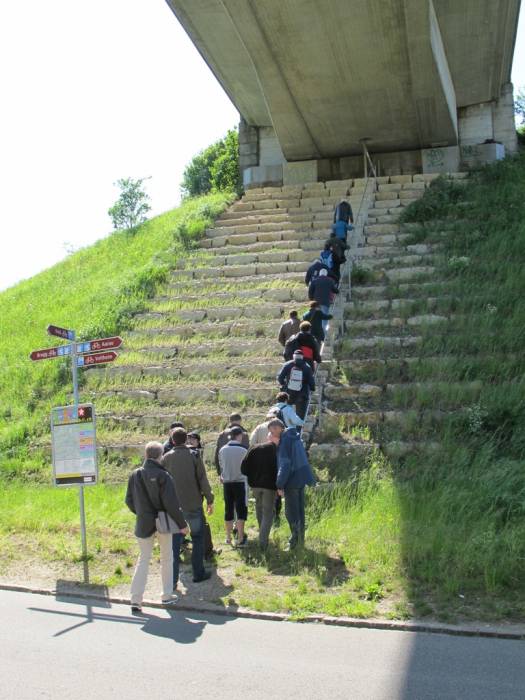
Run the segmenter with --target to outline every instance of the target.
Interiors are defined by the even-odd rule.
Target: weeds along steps
[[[402,233],[394,222],[365,217],[368,209],[378,207],[377,196],[389,191],[388,199],[380,198],[380,209],[398,209],[422,194],[430,179],[398,183],[392,178],[380,178],[375,194],[364,180],[317,183],[302,186],[251,190],[222,214],[198,245],[185,259],[177,262],[164,289],[134,319],[133,330],[126,334],[125,345],[115,366],[87,371],[83,399],[95,399],[99,416],[99,434],[104,453],[139,456],[144,440],[159,437],[174,418],[202,431],[205,441],[211,444],[231,409],[241,409],[247,429],[259,423],[276,394],[275,376],[282,362],[281,350],[276,341],[278,327],[293,307],[303,313],[307,308],[307,293],[303,275],[329,235],[334,207],[344,196],[366,222],[363,238],[351,253],[378,283],[396,274],[409,281],[431,273],[432,248],[409,244],[409,233]],[[333,343],[328,342],[313,404],[317,406],[332,365]],[[347,327],[352,317],[353,302],[344,306],[343,328]],[[372,328],[363,327],[364,337],[374,337]],[[311,432],[316,418],[314,410],[307,431]],[[393,185],[394,189],[382,191],[383,185]],[[393,329],[405,335],[394,322]],[[343,286],[341,294],[346,297],[348,291]]]
[[[404,207],[420,197],[432,179],[427,176],[400,176],[397,182],[379,182],[364,228],[362,246],[352,251],[356,261],[352,279],[353,283],[344,305],[332,371],[324,387],[320,429],[315,433],[311,453],[314,463],[320,466],[330,459],[336,464],[347,458],[357,470],[375,449],[380,448],[392,458],[437,447],[432,439],[436,425],[443,426],[455,420],[465,405],[477,399],[481,390],[480,382],[439,383],[440,369],[445,361],[454,362],[455,358],[435,357],[435,349],[429,339],[437,328],[453,333],[462,319],[455,314],[456,300],[447,291],[447,285],[442,273],[442,249],[438,233],[420,242],[412,224],[402,225],[397,221]],[[465,182],[465,173],[450,175],[457,182]],[[425,366],[425,381],[418,381]]]

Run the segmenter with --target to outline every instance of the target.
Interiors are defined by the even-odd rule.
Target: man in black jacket
[[[266,550],[274,517],[274,510],[276,498],[276,477],[277,473],[276,446],[272,441],[249,448],[241,464],[241,471],[248,479],[248,483],[251,488],[256,501],[256,515],[259,526],[259,545],[262,550]]]
[[[141,468],[135,469],[129,477],[125,501],[129,509],[136,515],[135,532],[139,546],[140,552],[131,585],[131,604],[133,613],[140,613],[147,580],[150,559],[153,549],[155,533],[159,540],[161,556],[162,602],[169,605],[175,602],[173,595],[173,570],[172,533],[156,533],[156,518],[160,510],[166,512],[176,523],[183,535],[187,534],[188,529],[179,504],[171,476],[162,466],[160,462],[163,452],[163,445],[158,442],[149,442],[145,449],[145,461]]]
[[[286,344],[283,354],[284,358],[288,361],[292,359],[293,355],[296,350],[300,350],[306,362],[314,369],[314,362],[321,363],[321,357],[319,343],[312,333],[312,327],[310,321],[303,321],[300,325],[300,331],[296,335],[292,336]]]

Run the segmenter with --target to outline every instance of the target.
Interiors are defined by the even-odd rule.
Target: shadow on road
[[[98,598],[74,597],[80,590],[78,583],[64,580],[57,580],[55,599],[57,603],[75,605],[75,610],[29,607],[32,612],[44,613],[66,618],[74,623],[56,632],[53,636],[58,637],[95,622],[112,622],[142,626],[142,630],[148,634],[172,640],[177,643],[188,644],[196,642],[208,624],[223,625],[233,618],[220,613],[226,608],[223,604],[217,606],[217,615],[212,610],[208,613],[193,613],[183,610],[178,610],[176,605],[172,608],[159,609],[158,614],[143,611],[141,614],[125,615],[121,611],[109,612],[112,606],[106,586],[89,586],[89,593]],[[231,586],[224,586],[221,581],[221,593],[225,596],[232,591]],[[235,613],[236,606],[228,605],[228,613]],[[185,596],[181,596],[180,604],[185,604]],[[217,594],[217,584],[214,590]],[[85,606],[85,611],[80,610]],[[83,593],[87,590],[83,587]]]

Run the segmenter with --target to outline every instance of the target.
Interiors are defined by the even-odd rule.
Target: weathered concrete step
[[[171,405],[175,406],[205,404],[203,405],[230,404],[235,406],[244,405],[256,405],[269,406],[274,402],[279,389],[277,382],[269,383],[258,382],[255,387],[253,383],[242,385],[235,385],[215,386],[211,385],[199,386],[195,384],[157,388],[153,387],[135,388],[119,388],[100,390],[91,393],[98,398],[108,397],[123,400],[139,401],[143,403],[154,403],[160,406],[165,405]],[[84,391],[83,396],[89,395],[89,391]]]
[[[226,286],[231,286],[235,285],[236,289],[267,288],[271,285],[284,282],[291,284],[304,284],[304,272],[290,272],[285,275],[276,272],[271,274],[262,274],[255,277],[250,274],[232,279],[222,279],[214,284],[207,280],[205,284],[198,278],[193,278],[187,274],[181,276],[177,275],[177,281],[174,280],[168,284],[168,290],[175,292],[182,290],[203,290],[203,293],[208,294],[214,290],[221,291]]]
[[[263,357],[274,358],[280,355],[280,347],[276,342],[272,342],[271,349],[262,347],[260,339],[247,340],[239,338],[220,339],[215,342],[180,342],[175,345],[171,343],[162,344],[158,341],[163,338],[157,338],[155,343],[146,342],[140,347],[129,348],[129,352],[137,352],[149,356],[155,356],[167,360],[176,358],[182,360],[189,358],[204,357],[212,356],[217,359],[232,357],[254,357],[259,358]],[[164,340],[170,340],[166,336]]]
[[[168,327],[153,327],[147,328],[137,325],[136,329],[127,333],[129,339],[156,336],[190,338],[195,335],[212,337],[241,336],[268,337],[277,336],[282,320],[256,320],[246,321],[214,322],[204,322]]]
[[[340,408],[342,404],[348,401],[369,401],[374,404],[380,409],[385,410],[388,405],[390,408],[415,409],[421,410],[430,408],[448,409],[457,408],[477,400],[483,388],[484,384],[481,380],[471,381],[444,382],[437,378],[433,380],[401,382],[385,382],[338,384],[327,382],[324,386],[324,398],[329,402],[336,402]]]
[[[344,311],[345,317],[350,318],[359,319],[364,317],[378,319],[390,317],[393,313],[407,312],[415,308],[422,312],[426,313],[434,311],[440,306],[450,301],[452,297],[445,295],[414,300],[414,297],[386,299],[357,300],[345,303]],[[402,317],[406,319],[406,313]]]
[[[298,272],[304,272],[309,268],[310,261],[303,262],[256,263],[241,265],[226,265],[218,267],[204,267],[193,269],[175,270],[171,272],[171,280],[205,280],[221,278],[228,278],[251,277],[255,275],[273,275]]]
[[[446,283],[442,280],[436,280],[431,282],[426,281],[400,284],[395,287],[396,296],[403,294],[405,298],[417,298],[427,295],[433,295],[446,287]],[[378,285],[360,285],[352,286],[351,292],[352,300],[379,299],[379,300],[392,298],[392,291],[390,286],[382,284]]]
[[[137,378],[158,377],[170,379],[193,377],[220,378],[254,377],[273,380],[282,366],[283,360],[269,360],[263,363],[255,361],[249,362],[241,362],[234,360],[222,360],[211,362],[202,361],[194,362],[178,362],[174,360],[171,364],[157,365],[120,365],[108,367],[105,375],[111,378],[120,376]],[[88,383],[91,377],[88,372]]]
[[[344,328],[350,339],[354,333],[389,333],[394,330],[411,332],[410,328],[448,323],[455,317],[435,314],[419,314],[406,318],[397,316],[360,320],[349,320],[344,322]]]
[[[283,240],[248,243],[240,243],[234,238],[232,242],[219,247],[212,247],[207,245],[211,239],[205,239],[200,242],[206,244],[204,247],[208,249],[211,254],[226,255],[244,253],[248,254],[278,250],[288,250],[298,248],[309,250],[322,248],[325,242],[328,238],[328,235],[319,237],[307,237],[297,234],[297,238],[288,240]]]
[[[278,224],[283,228],[287,227],[282,225],[288,223],[295,226],[298,223],[323,224],[327,225],[332,223],[333,219],[333,213],[323,209],[322,211],[316,212],[302,212],[290,214],[280,211],[266,211],[263,213],[244,213],[226,212],[218,219],[214,223],[214,228],[235,228],[239,226],[263,224]]]
[[[279,303],[232,305],[226,299],[224,306],[206,305],[206,299],[202,299],[190,309],[184,309],[177,311],[150,311],[141,313],[134,316],[134,321],[140,323],[162,321],[162,325],[170,324],[174,326],[183,322],[199,323],[205,320],[213,321],[222,320],[236,320],[240,318],[253,318],[255,314],[259,320],[280,318],[292,308]]]
[[[213,301],[224,300],[225,305],[232,303],[236,300],[242,301],[243,300],[256,299],[263,302],[274,301],[278,302],[301,301],[307,300],[307,291],[305,286],[301,285],[296,287],[274,287],[254,289],[240,289],[229,292],[215,292],[213,295]],[[159,305],[171,302],[178,303],[184,303],[185,305],[202,304],[203,300],[203,295],[172,295],[155,297],[150,304],[150,309],[155,310],[155,305]],[[305,276],[302,275],[301,284]],[[177,309],[174,313],[178,313]]]
[[[422,337],[417,335],[406,335],[392,334],[390,335],[378,335],[350,337],[346,336],[342,339],[338,352],[340,356],[350,352],[358,354],[361,351],[376,350],[380,349],[384,351],[413,349],[422,343]]]
[[[266,263],[297,262],[310,261],[311,257],[311,252],[297,247],[293,244],[284,250],[256,252],[247,252],[240,250],[234,254],[224,255],[222,249],[217,249],[213,251],[211,257],[204,260],[200,258],[188,258],[185,262],[186,267],[195,268],[197,264],[201,267],[234,266],[253,264]]]

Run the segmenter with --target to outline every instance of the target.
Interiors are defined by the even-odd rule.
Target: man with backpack
[[[172,477],[185,519],[189,523],[192,545],[192,560],[193,582],[197,583],[208,580],[212,574],[204,569],[204,537],[205,521],[202,503],[204,497],[207,503],[207,513],[212,514],[214,497],[207,477],[204,465],[200,456],[186,445],[187,433],[183,428],[175,428],[172,433],[173,449],[163,456],[163,466]],[[173,583],[174,589],[178,583],[180,550],[182,539],[181,534],[174,534],[172,543],[173,551]]]
[[[150,560],[153,550],[155,535],[157,535],[160,547],[162,590],[162,603],[169,605],[177,601],[173,594],[172,533],[157,531],[156,520],[160,512],[167,513],[180,529],[181,535],[185,535],[188,530],[175,490],[172,478],[161,463],[164,446],[158,442],[149,442],[145,448],[145,460],[141,468],[135,469],[129,477],[125,501],[126,505],[136,516],[135,533],[140,549],[139,556],[131,584],[131,611],[135,614],[141,612],[143,595],[146,587]]]
[[[337,285],[333,279],[328,276],[327,271],[321,270],[318,277],[310,283],[308,291],[308,296],[310,300],[314,300],[318,303],[321,310],[325,315],[329,315],[329,309],[334,297],[339,291]],[[324,332],[326,333],[328,323],[326,320],[322,322]]]
[[[299,333],[289,339],[285,347],[283,354],[285,360],[291,360],[295,351],[300,350],[304,359],[310,366],[313,371],[315,363],[320,363],[321,359],[319,343],[311,332],[311,324],[307,321],[303,321],[300,325],[300,329]]]
[[[310,304],[310,310],[303,315],[303,320],[309,322],[311,325],[311,332],[320,345],[325,340],[325,332],[323,328],[323,321],[327,321],[333,318],[332,314],[325,314],[319,307],[319,303],[313,300]]]
[[[298,318],[298,313],[296,310],[292,310],[289,315],[289,319],[283,322],[280,328],[278,338],[278,342],[284,347],[286,343],[292,335],[296,334],[299,330],[299,326],[300,322]]]
[[[324,261],[319,257],[310,265],[306,272],[304,283],[308,286],[312,280],[316,278],[319,274],[320,270],[328,270],[328,268]]]
[[[315,382],[313,372],[309,365],[305,361],[302,351],[296,350],[293,355],[293,359],[284,363],[278,375],[277,380],[282,390],[288,394],[290,404],[295,405],[297,415],[304,420],[311,390],[315,392]]]
[[[276,399],[276,403],[270,410],[274,417],[282,421],[285,427],[296,427],[299,431],[304,424],[304,420],[298,416],[292,405],[290,403],[290,396],[285,392],[278,392]]]

